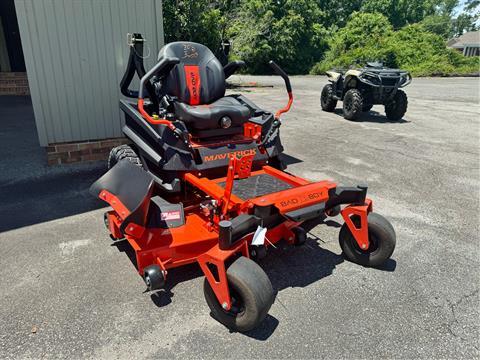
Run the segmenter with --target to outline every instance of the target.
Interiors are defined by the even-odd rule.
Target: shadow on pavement
[[[372,110],[368,111],[370,112],[365,112],[360,115],[356,120],[353,121],[357,122],[361,122],[382,123],[390,123],[399,124],[410,123],[410,121],[403,119],[397,120],[399,121],[390,120],[384,115],[379,112]],[[342,109],[336,109],[335,108],[334,113],[339,116],[343,117],[343,113]]]
[[[309,238],[303,246],[297,247],[282,243],[277,243],[275,248],[270,247],[267,256],[259,262],[269,277],[276,292],[291,287],[305,287],[332,274],[336,266],[344,261],[343,257],[320,247],[319,239]],[[177,284],[204,276],[200,268],[196,263],[168,270],[168,277],[165,288],[151,294],[151,299],[154,304],[159,307],[169,306],[175,293],[174,289]],[[243,334],[249,337],[262,341],[267,340],[273,333],[280,322],[274,317],[269,314],[265,321],[257,328]],[[119,251],[125,253],[136,269],[136,263],[134,251],[126,240],[117,240],[111,245],[117,247]]]
[[[107,170],[104,162],[54,166],[47,166],[46,151],[39,145],[30,96],[0,96],[0,131],[2,139],[0,143],[0,153],[2,157],[0,164],[0,233],[6,231],[90,211],[105,206],[101,201],[97,200],[89,194],[88,190],[91,184]]]
[[[0,211],[0,232],[6,231],[90,211],[100,208],[105,207],[104,203],[94,198],[88,191],[91,184],[105,172],[104,166],[98,166],[93,168],[44,175],[1,184],[0,191],[1,206]]]

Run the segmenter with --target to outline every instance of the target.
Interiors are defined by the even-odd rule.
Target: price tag
[[[267,232],[267,228],[264,228],[260,226],[258,226],[256,231],[254,235],[252,240],[251,245],[256,246],[260,246],[264,245],[266,232]]]

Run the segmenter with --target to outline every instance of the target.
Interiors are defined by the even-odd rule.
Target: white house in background
[[[480,31],[470,31],[458,37],[450,39],[447,43],[447,46],[462,52],[464,56],[480,56]]]

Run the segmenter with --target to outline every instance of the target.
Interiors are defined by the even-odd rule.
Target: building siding
[[[121,130],[123,119],[119,112],[118,102],[121,97],[119,86],[128,59],[129,49],[126,43],[126,33],[141,32],[147,40],[145,47],[145,65],[147,69],[155,63],[157,53],[163,44],[162,0],[15,0],[16,9],[22,42],[39,140],[42,147],[54,143],[113,138],[122,136]]]

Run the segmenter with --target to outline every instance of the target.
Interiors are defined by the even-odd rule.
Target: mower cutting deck
[[[264,111],[240,96],[233,96],[216,109],[214,104],[224,98],[224,78],[233,72],[231,63],[222,69],[208,49],[199,44],[183,42],[168,44],[161,50],[158,64],[146,74],[137,60],[128,62],[137,65],[137,73],[142,77],[137,106],[123,107],[127,119],[124,133],[132,140],[134,147],[113,148],[109,163],[112,168],[91,186],[91,192],[112,206],[112,210],[105,214],[105,223],[114,239],[125,238],[135,251],[137,268],[150,291],[164,287],[169,269],[196,262],[205,274],[204,294],[214,317],[233,330],[246,331],[256,327],[265,317],[275,298],[275,293],[268,277],[255,261],[265,255],[269,247],[282,240],[294,245],[302,245],[306,239],[305,224],[318,223],[327,217],[341,214],[345,221],[340,233],[340,244],[347,259],[368,266],[378,266],[390,257],[395,247],[395,233],[389,222],[379,215],[372,213],[372,201],[366,198],[367,186],[341,187],[330,181],[312,182],[285,172],[277,156],[282,149],[279,138],[280,115],[289,109],[293,99],[288,76],[272,61],[272,68],[284,78],[289,96],[289,104],[274,115]],[[144,89],[155,95],[145,110]],[[199,119],[185,118],[185,109]],[[209,77],[202,77],[204,67],[209,70]],[[202,104],[210,104],[206,114]],[[201,121],[208,125],[189,124]],[[141,54],[140,48],[131,55]],[[131,43],[132,48],[142,42]],[[123,91],[129,87],[122,83]]]

